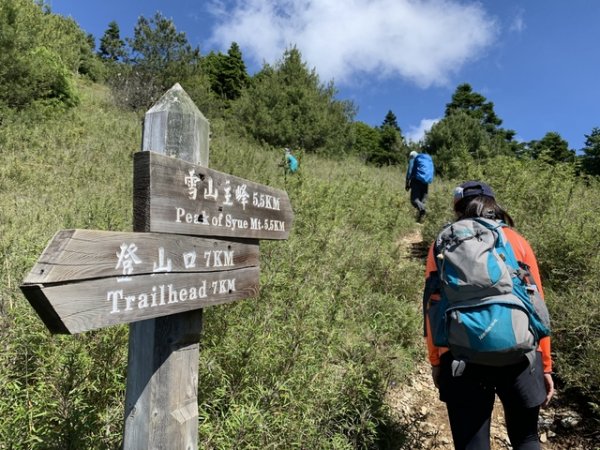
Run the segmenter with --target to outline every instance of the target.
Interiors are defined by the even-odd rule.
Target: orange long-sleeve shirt
[[[511,228],[505,226],[503,230],[515,253],[516,259],[528,265],[531,274],[534,279],[542,298],[544,298],[543,290],[537,262],[535,255],[529,243],[521,235]],[[436,347],[433,343],[431,330],[428,315],[425,313],[426,327],[426,342],[428,350],[428,358],[432,366],[436,366],[440,364],[440,356],[449,350],[444,347]],[[544,372],[548,373],[552,372],[551,346],[550,337],[544,337],[540,341],[538,350],[542,352],[542,357]],[[432,272],[437,271],[432,245],[427,256],[425,277],[427,279]]]

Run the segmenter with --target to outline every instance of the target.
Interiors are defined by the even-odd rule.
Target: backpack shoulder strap
[[[416,175],[419,157],[421,155],[417,155],[412,161],[412,166],[409,177],[412,181],[414,179]]]
[[[441,284],[438,271],[434,271],[430,273],[425,282],[425,286],[423,294],[423,312],[424,316],[423,327],[424,337],[427,337],[427,328],[426,319],[429,303],[433,295],[440,295],[440,288]]]
[[[438,233],[434,242],[433,243],[433,253],[438,270],[439,272],[439,266],[440,262],[438,258],[438,256],[441,252],[442,251],[442,247],[443,241],[442,243],[441,237],[442,233],[451,226],[455,222],[448,222],[447,224],[446,222]]]

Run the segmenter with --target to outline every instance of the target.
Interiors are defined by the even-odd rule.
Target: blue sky
[[[46,0],[54,13],[72,17],[87,32],[99,39],[113,19],[119,24],[122,37],[130,36],[139,16],[152,17],[156,11],[173,20],[178,30],[185,32],[188,40],[205,54],[212,50],[226,52],[233,40],[239,44],[249,72],[254,73],[264,62],[273,63],[280,60],[286,48],[296,44],[309,66],[317,71],[322,82],[334,80],[339,99],[352,100],[359,109],[356,119],[373,126],[380,125],[389,109],[393,111],[405,136],[417,141],[426,128],[443,116],[446,105],[459,84],[467,83],[493,103],[504,128],[516,130],[518,140],[528,141],[541,138],[549,131],[558,132],[576,151],[584,146],[585,136],[600,124],[600,0],[493,0],[478,2],[463,0],[123,0]]]

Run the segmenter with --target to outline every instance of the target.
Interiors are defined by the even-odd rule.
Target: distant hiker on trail
[[[410,196],[411,203],[418,211],[418,221],[421,222],[426,213],[425,203],[428,195],[428,186],[432,183],[434,175],[434,166],[431,156],[425,153],[420,154],[415,151],[411,151],[409,155],[409,160],[406,177],[405,187],[406,191],[411,191]]]
[[[530,244],[515,230],[512,218],[497,202],[490,186],[480,181],[469,181],[458,186],[454,193],[454,210],[457,221],[444,227],[430,248],[426,263],[426,283],[423,297],[426,341],[434,384],[438,388],[440,400],[446,403],[455,449],[490,449],[490,421],[496,394],[501,399],[505,413],[507,431],[513,450],[539,450],[538,417],[540,408],[548,404],[554,393],[550,347],[548,311],[545,306],[537,261]]]
[[[299,165],[298,161],[292,154],[290,149],[288,148],[284,149],[285,153],[284,158],[283,165],[285,168],[287,174],[287,172],[294,173],[298,171]]]

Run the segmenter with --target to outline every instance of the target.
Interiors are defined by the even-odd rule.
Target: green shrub
[[[85,39],[85,35],[73,20],[58,16],[44,10],[38,3],[25,0],[5,0],[0,5],[0,102],[9,107],[21,109],[34,103],[47,102],[56,103],[70,107],[76,104],[78,100],[73,83],[73,74],[77,72],[80,66],[85,48],[80,45]],[[92,52],[88,47],[87,52]]]

